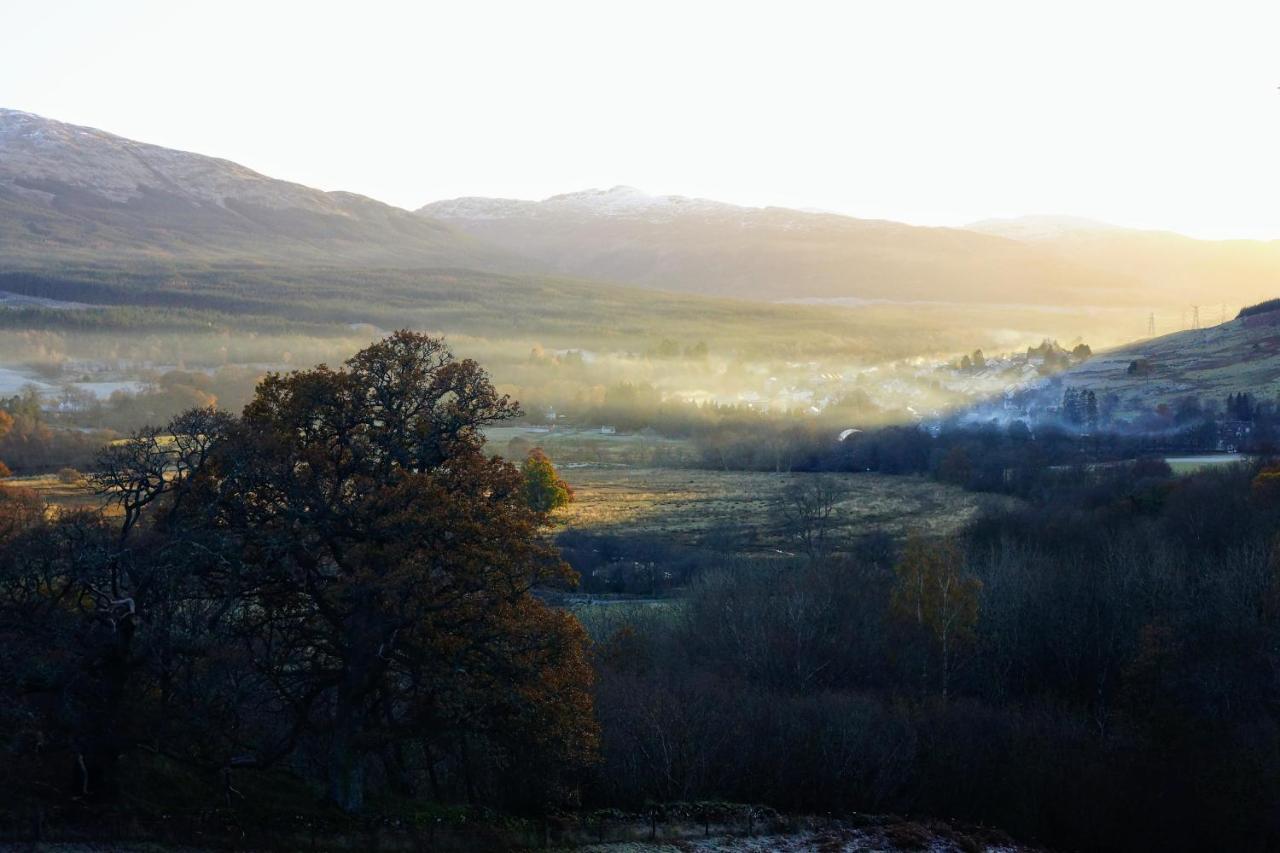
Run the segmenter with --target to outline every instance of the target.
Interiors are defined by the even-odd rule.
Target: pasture
[[[817,475],[711,471],[694,469],[630,467],[618,462],[592,463],[561,463],[561,475],[575,488],[576,501],[553,514],[554,531],[576,530],[595,534],[662,537],[674,544],[744,552],[783,553],[790,547],[779,529],[778,502],[792,484]],[[914,530],[928,535],[951,534],[970,521],[984,504],[1010,499],[972,493],[920,477],[856,473],[827,475],[839,483],[841,494],[833,526],[836,542],[852,542],[872,532],[884,532],[899,540]],[[67,482],[55,474],[6,478],[4,488],[33,490],[44,499],[51,512],[101,506],[101,501],[82,480]],[[606,459],[624,458],[640,444],[623,436],[577,437],[570,440],[587,443]]]
[[[734,537],[750,544],[743,550],[774,551],[788,547],[778,528],[777,503],[794,481],[819,475],[588,466],[562,469],[562,475],[575,488],[576,501],[555,514],[557,527],[602,534],[661,535],[678,544],[706,546],[729,530],[749,535]],[[827,475],[839,482],[843,494],[834,514],[837,539],[851,540],[880,530],[900,539],[913,530],[932,535],[952,533],[971,520],[990,496],[982,497],[952,486],[917,477],[859,473]]]
[[[1186,475],[1216,466],[1247,463],[1257,458],[1246,454],[1230,453],[1220,453],[1218,454],[1207,454],[1176,456],[1171,456],[1164,458],[1174,473],[1178,475]]]
[[[30,490],[36,493],[45,501],[48,511],[53,514],[71,509],[96,508],[102,506],[102,499],[94,493],[83,478],[76,480],[65,480],[56,473],[10,477],[0,482],[0,487],[17,490]]]
[[[485,429],[488,452],[506,457],[517,465],[531,447],[542,447],[561,469],[574,469],[578,467],[611,466],[662,467],[685,463],[693,457],[694,451],[690,443],[682,439],[661,437],[648,431],[608,433],[598,426],[594,428],[579,428],[557,425],[554,429],[537,426],[518,425],[514,426],[492,426]]]

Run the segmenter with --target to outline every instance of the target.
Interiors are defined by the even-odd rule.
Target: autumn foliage
[[[597,737],[585,632],[572,615],[543,603],[535,588],[572,585],[577,578],[537,530],[542,516],[528,505],[521,471],[483,451],[483,427],[519,413],[475,362],[456,360],[439,339],[401,331],[361,352],[342,365],[267,377],[239,419],[206,408],[104,450],[92,482],[121,512],[111,518],[73,518],[93,548],[50,550],[74,528],[13,513],[28,546],[50,554],[47,560],[21,563],[7,552],[1,585],[18,640],[65,629],[62,666],[22,676],[4,697],[52,754],[65,753],[74,779],[90,796],[110,794],[117,756],[145,742],[150,749],[213,768],[286,766],[317,780],[334,805],[359,812],[371,790],[542,808],[573,799],[577,775],[594,757]],[[99,684],[73,715],[42,716],[45,700],[75,682]],[[66,605],[42,625],[21,614],[53,590]]]
[[[526,501],[535,512],[545,513],[563,507],[574,500],[574,493],[572,487],[562,479],[547,454],[540,448],[533,448],[527,455],[522,465],[521,470],[524,480],[524,490]]]

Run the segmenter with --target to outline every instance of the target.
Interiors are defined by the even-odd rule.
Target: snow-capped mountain
[[[430,203],[417,212],[542,263],[563,274],[677,291],[761,299],[867,299],[1026,302],[1073,302],[1124,291],[1123,277],[1081,272],[1068,263],[1021,242],[957,229],[915,227],[899,223],[775,207],[750,208],[699,198],[647,194],[628,186],[557,195],[541,201],[470,197]]]
[[[827,212],[774,207],[749,207],[702,198],[673,195],[653,195],[629,186],[620,185],[605,189],[591,189],[553,196],[541,201],[498,198],[466,197],[432,203],[419,209],[418,213],[446,221],[521,219],[604,218],[621,221],[664,223],[695,219],[735,224],[745,228],[762,227],[814,228],[828,225],[830,219],[844,224],[859,223],[864,225],[895,224],[876,220],[860,220]]]
[[[442,224],[356,194],[324,191],[268,177],[229,161],[130,140],[100,130],[63,123],[24,112],[0,108],[0,257],[12,259],[56,254],[103,259],[137,256],[168,258],[194,256],[218,259],[288,260],[346,264],[475,266],[477,262],[511,266],[511,260]]]
[[[1130,303],[1145,311],[1165,305],[1250,302],[1269,296],[1280,273],[1280,242],[1199,241],[1173,234],[1117,228],[1058,216],[974,224],[974,230],[924,227],[776,207],[746,207],[700,198],[649,194],[625,185],[558,195],[539,201],[466,197],[427,205],[415,214],[353,193],[326,192],[264,175],[230,161],[156,146],[26,113],[0,108],[0,263],[13,267],[77,262],[214,261],[354,267],[449,268],[506,273],[551,273],[665,290],[766,300],[910,300],[1088,305]]]
[[[563,215],[597,216],[662,221],[689,214],[705,216],[738,216],[754,210],[711,200],[671,195],[651,195],[632,187],[619,185],[608,189],[593,189],[549,197],[541,202],[514,199],[467,197],[433,203],[420,209],[419,213],[442,219],[502,219],[526,217],[553,217]]]
[[[91,128],[67,124],[19,111],[0,108],[0,185],[19,195],[52,204],[73,189],[91,193],[106,201],[126,205],[156,193],[167,193],[200,205],[228,206],[238,202],[255,204],[274,209],[297,209],[342,216],[346,215],[336,197],[301,185],[275,180],[232,162],[130,140]]]

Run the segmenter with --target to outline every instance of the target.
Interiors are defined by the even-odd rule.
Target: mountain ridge
[[[1125,270],[1149,295],[1152,308],[1226,303],[1235,307],[1271,297],[1280,285],[1280,240],[1257,240],[1249,239],[1205,240],[1170,231],[1130,228],[1071,217],[1032,217],[1003,220],[987,220],[967,226],[1013,238],[1100,274]]]
[[[825,299],[967,300],[977,302],[1082,302],[1123,297],[1130,286],[1123,274],[1083,272],[1068,262],[1018,241],[951,228],[936,228],[777,207],[748,207],[682,196],[652,196],[625,185],[558,195],[539,201],[469,197],[434,202],[418,209],[419,214],[444,221],[469,234],[548,265],[555,273],[664,290],[775,301],[800,298]]]
[[[326,192],[264,175],[232,161],[170,149],[16,110],[0,109],[0,262],[12,269],[65,263],[229,263],[403,269],[462,269],[499,274],[554,275],[669,292],[764,301],[883,300],[1045,305],[1078,308],[1106,305],[1147,309],[1222,302],[1242,305],[1271,295],[1280,276],[1280,242],[1206,242],[1165,232],[1135,231],[1086,220],[1045,217],[972,223],[974,229],[929,227],[779,207],[751,207],[677,195],[651,195],[625,185],[555,195],[540,201],[470,197],[434,202],[412,212],[348,191]]]
[[[0,110],[0,260],[38,259],[53,253],[61,257],[108,259],[164,258],[332,263],[342,265],[429,266],[486,266],[510,271],[520,262],[447,226],[355,193],[323,191],[266,176],[228,160],[158,146],[16,110]]]

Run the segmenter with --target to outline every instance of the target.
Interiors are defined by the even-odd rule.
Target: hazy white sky
[[[329,189],[349,189],[409,208],[462,194],[537,198],[592,186],[631,184],[653,192],[704,196],[739,203],[812,207],[923,224],[957,224],[990,216],[1067,213],[1206,236],[1280,237],[1280,2],[911,2],[907,0],[860,2],[523,2],[173,2],[0,0],[0,104],[164,145],[226,157],[271,175]]]

